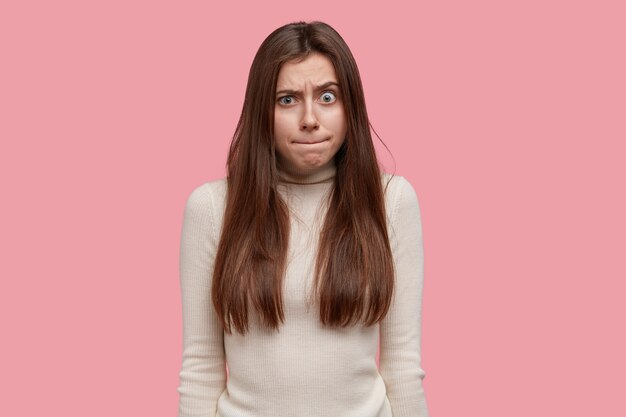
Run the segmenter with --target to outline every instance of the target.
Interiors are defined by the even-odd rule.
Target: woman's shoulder
[[[214,179],[206,181],[196,186],[191,190],[191,195],[202,195],[206,196],[217,197],[221,194],[221,195],[225,195],[226,190],[227,186],[227,178],[223,176],[222,178]]]
[[[384,171],[381,171],[382,186],[386,196],[389,195],[397,198],[399,194],[410,193],[415,193],[415,189],[406,177],[401,175],[389,173]]]
[[[206,181],[192,188],[188,195],[186,205],[190,210],[208,212],[215,214],[222,213],[224,201],[226,195],[227,177],[220,178]]]
[[[419,205],[416,191],[412,184],[405,176],[388,173],[383,171],[381,176],[382,178],[382,184],[385,196],[385,202],[388,209],[388,212],[392,218],[395,218],[398,211],[404,211],[409,206],[417,206]]]

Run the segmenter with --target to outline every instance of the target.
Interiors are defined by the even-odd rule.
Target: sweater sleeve
[[[207,183],[193,190],[187,200],[184,212],[180,246],[179,271],[182,302],[183,341],[182,365],[179,375],[180,382],[177,390],[179,394],[179,417],[215,417],[217,401],[226,386],[225,354],[223,344],[223,332],[211,301],[211,282],[216,249],[215,226],[211,211],[210,188]]]
[[[387,315],[380,325],[380,373],[384,381],[394,417],[428,417],[428,409],[423,386],[425,372],[421,366],[421,319],[424,259],[420,209],[416,192],[408,181],[403,176],[398,176],[398,188],[391,218],[392,228],[390,238],[396,270],[396,285],[394,291],[394,300]]]

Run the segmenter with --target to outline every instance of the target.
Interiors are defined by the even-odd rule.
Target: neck
[[[334,179],[336,172],[336,166],[333,157],[325,165],[309,170],[304,170],[293,166],[287,167],[278,162],[277,166],[279,175],[279,181],[284,183],[307,184],[313,184],[328,181]]]

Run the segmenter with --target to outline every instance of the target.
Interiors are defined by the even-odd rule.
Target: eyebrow
[[[339,87],[338,83],[334,81],[328,81],[326,82],[316,86],[315,91],[318,91],[326,88],[332,85]],[[290,94],[300,94],[303,92],[299,90],[283,89],[284,90],[277,91],[276,94],[277,95],[285,93]]]

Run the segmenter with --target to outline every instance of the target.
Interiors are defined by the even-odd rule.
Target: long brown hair
[[[390,306],[394,284],[394,269],[388,236],[381,174],[371,136],[361,79],[354,57],[342,37],[328,24],[317,21],[308,23],[300,21],[285,25],[275,30],[264,40],[255,56],[250,69],[242,112],[230,148],[227,163],[227,193],[223,224],[213,272],[212,301],[225,331],[232,334],[231,323],[242,334],[248,330],[248,309],[250,300],[259,313],[263,324],[277,331],[284,318],[282,293],[290,228],[288,207],[277,190],[278,176],[273,136],[274,100],[278,74],[283,62],[303,60],[312,52],[322,53],[332,61],[337,77],[347,120],[347,134],[344,142],[333,158],[337,169],[325,219],[320,234],[314,277],[314,286],[320,306],[320,320],[324,325],[345,327],[362,319],[368,327],[384,318]]]

